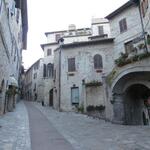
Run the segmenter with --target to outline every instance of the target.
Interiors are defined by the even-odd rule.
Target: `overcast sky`
[[[42,57],[43,57],[43,52],[40,46],[40,44],[46,43],[46,38],[44,34],[45,32],[61,30],[65,30],[68,29],[68,25],[71,24],[75,24],[77,28],[88,27],[92,26],[91,25],[91,21],[92,17],[99,17],[101,18],[106,16],[113,11],[119,7],[123,4],[129,0],[28,0],[28,20],[29,24],[28,37],[28,43],[27,50],[23,51],[23,64],[27,70],[35,61]]]

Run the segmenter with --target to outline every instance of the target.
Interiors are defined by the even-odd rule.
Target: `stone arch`
[[[142,84],[134,84],[132,85],[126,89],[124,96],[124,112],[125,114],[124,123],[128,125],[147,125],[148,123],[149,118],[148,113],[148,108],[146,106],[146,102],[150,96],[150,89],[146,86]]]
[[[150,67],[148,66],[135,66],[137,67],[133,66],[135,67],[126,68],[119,72],[117,76],[113,79],[113,82],[111,86],[111,88],[112,92],[117,84],[117,82],[125,76],[132,73],[136,73],[137,71],[137,73],[144,72],[149,72],[150,71]]]
[[[141,117],[137,118],[132,119],[128,118],[127,120],[127,114],[129,117],[129,112],[128,114],[129,109],[126,108],[132,106],[133,109],[137,109],[137,107],[141,107],[139,109],[141,112],[143,108],[144,110],[144,101],[145,100],[150,96],[150,71],[138,71],[136,72],[130,72],[127,74],[126,74],[120,78],[119,79],[113,87],[112,92],[113,99],[114,103],[113,105],[114,115],[113,120],[115,123],[124,124],[142,124]],[[147,90],[147,97],[144,99],[143,98],[142,95],[139,95],[138,104],[139,102],[139,106],[135,105],[136,96],[139,92],[136,93],[136,85],[137,87],[138,91],[141,86],[141,90],[144,94],[146,88]],[[132,91],[134,93],[135,97],[131,95]],[[139,114],[142,116],[142,113]],[[137,119],[138,121],[135,120]],[[142,102],[142,98],[143,100]]]

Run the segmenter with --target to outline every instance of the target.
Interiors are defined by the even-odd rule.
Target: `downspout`
[[[62,47],[64,40],[63,38],[60,38],[58,42],[59,42],[59,86],[58,84],[59,88],[59,92],[58,105],[58,110],[61,111],[61,53]]]
[[[142,33],[144,37],[144,42],[146,50],[147,54],[148,53],[147,40],[146,42],[145,32],[144,25],[143,21],[142,14],[140,6],[140,0],[129,0],[132,2],[137,5],[138,5],[138,6],[140,17],[142,30]]]

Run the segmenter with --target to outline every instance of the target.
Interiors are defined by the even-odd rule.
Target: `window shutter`
[[[127,29],[127,25],[126,18],[123,19],[119,21],[120,33],[126,31]]]
[[[47,56],[51,55],[52,51],[51,53],[51,49],[47,49]]]
[[[123,20],[123,25],[124,31],[127,30],[127,25],[125,17]]]
[[[97,69],[102,69],[103,67],[102,56],[98,54],[97,53],[94,57],[94,68]]]
[[[68,72],[72,72],[76,70],[75,67],[75,58],[69,58],[68,61]]]
[[[53,68],[54,65],[50,63],[47,65],[47,77],[53,77],[53,75],[54,73],[53,74],[54,70],[53,72],[54,66]]]
[[[103,35],[104,33],[104,31],[103,26],[98,26],[99,35]]]
[[[120,32],[124,31],[123,30],[122,25],[122,21],[120,21],[119,24],[120,28]]]
[[[46,64],[44,64],[43,67],[43,77],[46,77]]]

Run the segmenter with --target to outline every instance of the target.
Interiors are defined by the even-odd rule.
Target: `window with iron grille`
[[[119,21],[120,33],[127,31],[127,25],[126,18],[123,19]]]
[[[72,72],[76,71],[75,62],[75,58],[68,58],[68,72]]]
[[[97,69],[102,69],[103,67],[102,56],[98,54],[97,53],[94,57],[94,68]]]

